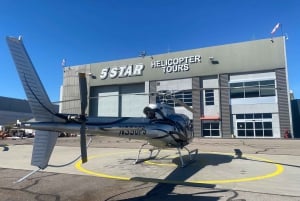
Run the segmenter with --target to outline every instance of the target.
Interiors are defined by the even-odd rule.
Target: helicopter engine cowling
[[[168,116],[169,116],[176,113],[175,112],[174,108],[166,104],[162,104],[159,103],[155,104],[150,104],[146,107],[144,109],[144,111],[143,111],[147,118],[152,119],[164,119]]]

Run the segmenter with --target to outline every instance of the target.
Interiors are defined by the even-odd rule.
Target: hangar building
[[[0,96],[0,127],[2,124],[2,126],[10,124],[14,124],[17,123],[17,120],[21,120],[19,121],[31,119],[33,116],[29,104],[26,100],[17,99],[13,98],[3,97]]]
[[[268,39],[255,40],[231,44],[153,55],[144,55],[134,58],[64,67],[64,78],[61,90],[61,100],[60,111],[66,113],[80,113],[78,97],[79,99],[78,72],[85,72],[88,76],[88,91],[90,98],[87,114],[91,116],[97,116],[142,117],[144,107],[150,103],[164,102],[175,107],[175,112],[187,114],[193,120],[195,136],[227,138],[235,137],[242,138],[282,138],[287,131],[291,131],[292,127],[285,44],[285,37],[277,37],[272,40]],[[172,100],[171,95],[193,108],[192,113]]]

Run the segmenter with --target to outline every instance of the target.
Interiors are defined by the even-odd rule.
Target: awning
[[[200,117],[200,120],[220,120],[220,117],[218,116],[204,116]]]

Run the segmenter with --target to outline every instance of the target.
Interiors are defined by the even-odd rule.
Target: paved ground
[[[188,147],[192,149],[199,148],[199,154],[191,164],[184,168],[178,167],[179,159],[175,150],[165,150],[161,152],[156,160],[132,165],[141,142],[121,139],[102,137],[95,137],[88,151],[89,155],[89,162],[83,166],[80,162],[61,168],[50,167],[33,175],[21,183],[13,183],[34,169],[30,164],[32,144],[32,139],[14,140],[0,140],[0,201],[31,200],[100,200],[127,200],[131,201],[140,200],[154,201],[159,200],[171,200],[175,201],[184,200],[206,200],[210,201],[221,200],[241,201],[246,200],[300,200],[299,188],[300,184],[300,140],[281,140],[275,139],[271,140],[229,139],[197,139]],[[79,154],[79,138],[60,138],[58,142],[50,162],[52,164],[62,164],[72,160]],[[241,156],[237,157],[234,150],[242,152]],[[146,157],[148,152],[144,151],[141,157]]]

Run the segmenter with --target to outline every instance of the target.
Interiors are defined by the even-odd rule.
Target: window
[[[265,81],[261,81],[260,84],[260,95],[261,97],[268,96],[275,96],[275,81],[273,80],[267,80]]]
[[[256,136],[259,137],[263,137],[263,123],[261,122],[255,122],[255,124],[254,125],[256,130],[255,131]]]
[[[205,105],[214,105],[214,90],[205,90]]]
[[[262,113],[255,113],[254,115],[254,119],[261,119],[262,117]]]
[[[202,122],[202,135],[205,137],[220,137],[220,122],[218,121],[213,121],[211,122]]]
[[[259,97],[259,82],[255,81],[257,82],[246,82],[244,83],[245,89],[245,98],[255,97]]]
[[[159,103],[165,103],[173,107],[176,107],[181,106],[181,105],[177,103],[172,99],[175,98],[181,101],[189,106],[192,106],[192,91],[190,90],[185,90],[183,91],[176,92],[164,91],[159,91],[160,94],[156,96],[156,102]]]
[[[245,117],[245,115],[243,114],[236,114],[236,119],[244,119]]]
[[[230,83],[230,97],[233,98],[246,98],[261,97],[274,96],[276,95],[275,90],[275,80],[265,80],[263,81],[258,81],[244,82],[234,83]]]
[[[247,113],[249,114],[245,114],[245,119],[253,119],[253,114],[251,113]]]
[[[263,113],[262,115],[264,116],[262,117],[266,119],[267,118],[270,118],[268,119],[272,118],[272,114],[270,113]]]
[[[231,83],[230,86],[231,98],[244,98],[244,94],[243,83]]]

